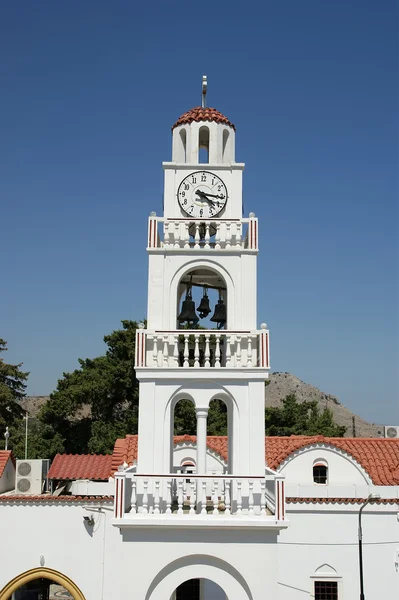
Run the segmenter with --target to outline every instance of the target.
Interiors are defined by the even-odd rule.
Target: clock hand
[[[217,195],[209,193],[205,193],[206,196],[221,199],[223,200],[225,197],[223,194],[219,195]]]
[[[205,194],[207,193],[200,191],[202,190],[197,190],[196,193],[202,199],[203,199],[208,202],[212,204],[215,204],[214,201],[213,201],[208,198],[208,194]]]

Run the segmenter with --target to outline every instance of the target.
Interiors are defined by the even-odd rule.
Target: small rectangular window
[[[314,596],[315,600],[338,600],[338,583],[333,581],[315,581]]]
[[[326,484],[327,482],[327,466],[323,465],[315,465],[313,468],[313,479],[315,483],[322,484]]]

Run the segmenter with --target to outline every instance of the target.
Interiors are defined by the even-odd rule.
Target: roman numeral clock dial
[[[218,176],[213,173],[205,171],[197,171],[186,176],[179,185],[177,192],[177,198],[180,206],[187,215],[194,218],[202,218],[207,219],[219,216],[224,209],[226,205],[228,197],[226,185]]]

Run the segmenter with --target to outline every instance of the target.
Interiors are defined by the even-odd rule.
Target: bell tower
[[[258,220],[252,212],[246,218],[242,213],[242,177],[244,164],[235,161],[235,125],[216,109],[208,107],[206,102],[207,82],[204,76],[202,84],[202,103],[181,116],[172,127],[172,162],[164,162],[164,213],[161,217],[151,212],[149,219],[147,248],[149,259],[147,329],[137,330],[136,357],[136,370],[140,385],[139,440],[137,473],[168,474],[172,469],[174,408],[181,399],[189,399],[194,403],[197,420],[197,449],[196,474],[207,475],[206,452],[207,418],[210,402],[217,398],[226,404],[228,419],[228,474],[259,476],[265,475],[264,389],[269,367],[269,335],[264,323],[258,328],[256,303],[257,289]]]

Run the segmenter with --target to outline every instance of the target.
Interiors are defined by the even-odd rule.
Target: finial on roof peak
[[[202,108],[205,108],[206,106],[206,102],[207,84],[207,76],[205,75],[203,75],[202,80]]]

